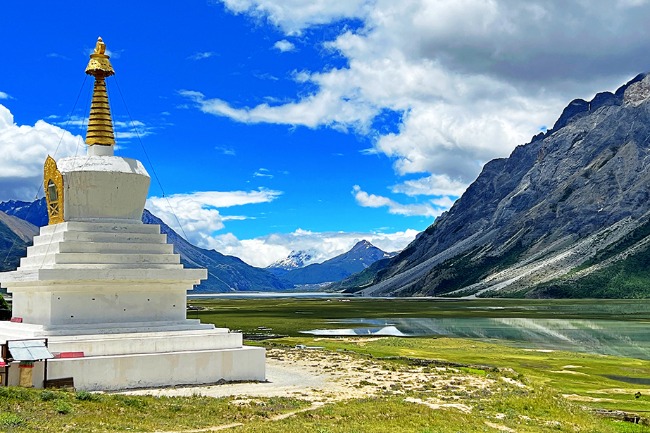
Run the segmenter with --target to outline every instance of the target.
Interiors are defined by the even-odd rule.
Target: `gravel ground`
[[[493,385],[494,381],[469,375],[452,368],[442,367],[427,369],[422,367],[392,366],[373,360],[362,358],[343,352],[332,352],[315,349],[294,349],[272,349],[267,351],[267,382],[228,383],[211,385],[125,391],[123,394],[167,396],[185,396],[200,395],[214,397],[272,397],[276,396],[293,397],[317,403],[325,403],[353,398],[359,398],[382,394],[400,394],[410,390],[419,391],[431,391],[435,389],[438,396],[445,395],[451,396],[458,392],[472,392],[488,388]]]

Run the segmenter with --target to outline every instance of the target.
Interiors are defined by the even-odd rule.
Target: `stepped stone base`
[[[77,334],[61,335],[62,330],[52,333],[39,325],[4,322],[0,324],[0,343],[9,340],[21,340],[33,338],[47,338],[49,351],[60,358],[47,360],[47,379],[43,362],[37,363],[33,373],[33,387],[43,387],[43,381],[73,377],[75,388],[79,390],[117,390],[133,388],[215,383],[219,381],[248,380],[265,381],[265,349],[242,346],[242,334],[229,332],[226,328],[99,334]],[[9,369],[9,385],[19,385],[18,362],[13,362]]]
[[[0,322],[0,341],[47,338],[49,351],[61,357],[36,364],[32,372],[32,384],[41,388],[46,374],[48,380],[73,378],[75,388],[85,390],[116,390],[134,388],[214,383],[220,380],[265,380],[265,351],[261,348],[243,346],[241,334],[186,318],[186,292],[207,276],[205,269],[185,269],[157,225],[146,225],[138,221],[115,221],[104,219],[100,221],[70,221],[43,227],[17,271],[0,274],[0,280],[13,296],[13,316],[24,323]],[[19,385],[19,363],[13,362],[9,369],[9,385]]]

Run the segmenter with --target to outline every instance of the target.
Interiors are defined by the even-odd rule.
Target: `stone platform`
[[[105,390],[211,383],[221,380],[265,380],[265,351],[261,348],[243,346],[241,334],[186,318],[186,293],[206,275],[205,269],[185,269],[157,225],[145,225],[138,221],[104,220],[98,221],[70,221],[43,227],[16,271],[2,274],[2,284],[13,297],[13,317],[22,323],[0,322],[0,341],[40,338],[47,338],[50,352],[63,357],[47,361],[47,379],[73,377],[76,389]],[[18,381],[18,368],[10,368],[9,382]],[[34,370],[34,386],[42,386],[43,376]]]

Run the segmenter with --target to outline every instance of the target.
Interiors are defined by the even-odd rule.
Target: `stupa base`
[[[224,328],[177,331],[140,332],[120,334],[51,335],[32,336],[34,329],[20,337],[18,327],[27,330],[38,326],[11,323],[12,335],[0,331],[0,340],[17,340],[33,338],[47,338],[48,348],[57,358],[46,361],[36,362],[32,371],[33,387],[43,388],[45,379],[51,380],[72,378],[75,389],[92,391],[207,384],[215,383],[221,380],[232,381],[265,381],[265,352],[263,348],[242,346],[242,334],[230,332]],[[20,380],[18,362],[12,362],[9,369],[8,385],[18,385]]]

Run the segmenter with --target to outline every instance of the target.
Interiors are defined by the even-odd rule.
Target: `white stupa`
[[[44,165],[44,183],[50,225],[42,228],[17,270],[0,274],[0,282],[13,296],[12,322],[0,322],[0,342],[47,337],[48,349],[56,358],[36,365],[33,374],[33,386],[41,387],[44,379],[73,378],[76,389],[109,390],[143,387],[212,383],[221,380],[265,380],[265,351],[261,348],[243,346],[241,334],[186,318],[186,292],[208,276],[205,269],[185,269],[157,225],[145,225],[141,220],[150,181],[148,173],[138,160],[114,156],[114,137],[105,79],[114,73],[100,37],[85,73],[96,77],[86,140],[88,151],[86,156],[64,158],[56,162],[49,156]],[[18,384],[18,368],[9,368],[8,384]]]

